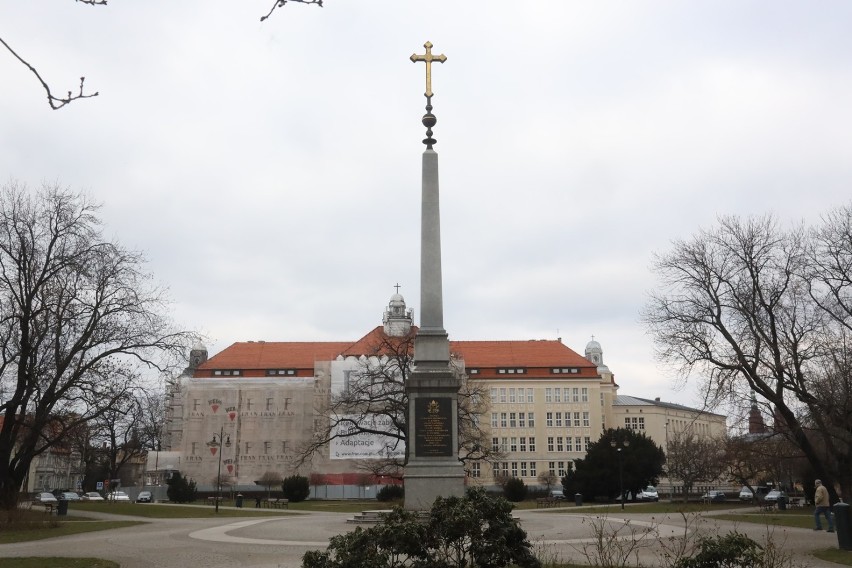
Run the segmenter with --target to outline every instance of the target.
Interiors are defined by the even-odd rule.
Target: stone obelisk
[[[464,469],[458,458],[458,378],[451,368],[448,335],[443,326],[438,157],[432,146],[437,142],[432,136],[436,118],[432,113],[431,66],[433,61],[444,63],[446,56],[431,54],[432,43],[425,42],[425,55],[412,55],[410,59],[415,62],[423,61],[426,65],[426,113],[422,119],[428,137],[422,141],[426,146],[422,159],[421,262],[421,280],[420,327],[415,338],[414,363],[406,387],[408,398],[408,462],[404,472],[405,488],[405,508],[409,510],[422,510],[430,508],[436,497],[462,496],[464,492]]]

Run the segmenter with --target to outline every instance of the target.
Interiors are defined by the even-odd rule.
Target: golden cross
[[[432,55],[431,50],[433,46],[428,40],[424,45],[426,52],[424,55],[411,54],[410,58],[412,62],[424,61],[426,64],[426,89],[425,96],[429,98],[433,96],[431,88],[431,64],[434,60],[442,63],[448,59],[444,54],[438,55]]]

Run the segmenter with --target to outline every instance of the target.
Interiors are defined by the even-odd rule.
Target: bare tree
[[[721,441],[710,438],[697,436],[691,428],[679,432],[669,441],[664,468],[668,478],[680,480],[684,486],[683,497],[685,503],[696,482],[704,481],[709,482],[716,480],[724,470],[724,447]]]
[[[852,207],[844,207],[825,217],[822,226],[808,232],[802,227],[782,229],[772,217],[744,220],[734,217],[721,218],[716,228],[702,231],[689,241],[676,241],[671,251],[656,258],[654,269],[660,281],[642,315],[651,331],[661,360],[679,368],[688,377],[693,370],[704,376],[706,401],[748,400],[752,393],[772,406],[774,415],[783,428],[775,428],[799,448],[820,478],[827,481],[833,499],[838,498],[832,483],[838,482],[846,494],[852,494],[852,443],[848,434],[852,429],[852,414],[832,412],[838,401],[819,394],[833,380],[825,371],[847,372],[842,365],[834,366],[838,351],[845,351],[846,338],[852,328],[852,300],[849,293],[852,274]]]
[[[551,487],[554,486],[559,479],[553,471],[547,470],[539,474],[537,479],[540,484],[545,485],[548,493],[549,494]]]
[[[324,449],[335,440],[346,442],[367,435],[382,441],[382,447],[376,451],[375,459],[358,461],[360,468],[377,476],[398,477],[407,461],[407,413],[408,399],[405,388],[413,360],[415,329],[401,338],[382,334],[363,358],[357,371],[349,374],[345,387],[341,392],[332,394],[328,402],[315,411],[321,418],[313,439],[300,448],[296,468],[310,460],[315,453]],[[465,461],[489,459],[494,452],[487,440],[487,433],[481,428],[480,417],[484,414],[488,399],[479,385],[460,376],[461,385],[458,400],[459,412],[460,460]]]
[[[167,302],[161,289],[152,286],[141,255],[102,238],[95,207],[83,196],[53,185],[31,193],[25,186],[12,182],[0,189],[0,401],[0,507],[15,508],[18,492],[34,457],[63,441],[68,434],[120,405],[144,368],[168,370],[168,363],[182,357],[187,345],[195,339],[189,333],[175,331],[167,315]]]
[[[102,447],[100,453],[105,459],[109,474],[109,479],[118,479],[123,466],[147,454],[147,449],[144,445],[141,437],[142,405],[133,392],[127,391],[123,395],[115,397],[115,403],[91,420],[89,424],[92,430],[94,440],[101,443]]]
[[[265,487],[267,492],[267,499],[270,498],[272,488],[277,486],[280,490],[283,480],[281,473],[270,471],[266,471],[259,479],[255,481],[256,484]]]

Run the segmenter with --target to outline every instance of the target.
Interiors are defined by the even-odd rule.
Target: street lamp
[[[221,490],[221,473],[222,451],[222,442],[224,431],[224,426],[222,426],[217,440],[216,434],[214,432],[212,441],[208,443],[208,446],[212,448],[218,448],[218,462],[216,491],[215,502],[215,512],[218,513]],[[228,435],[224,444],[225,447],[230,448],[231,444],[230,436]]]
[[[628,447],[630,443],[628,439],[624,439],[619,444],[614,438],[610,442],[611,447],[616,449],[619,465],[619,483],[620,491],[621,509],[624,510],[625,506],[624,502],[625,498],[623,482],[623,454],[622,450]]]

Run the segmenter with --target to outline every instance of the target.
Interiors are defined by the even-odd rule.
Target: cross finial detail
[[[399,291],[400,286],[398,283],[394,286],[396,290],[396,293],[400,292]]]
[[[430,52],[433,45],[428,40],[424,45],[426,52],[424,55],[412,54],[410,58],[412,62],[424,61],[426,64],[426,92],[424,93],[427,99],[432,97],[433,93],[431,89],[431,65],[434,60],[441,63],[446,62],[447,58],[444,54],[438,55],[434,55]]]

